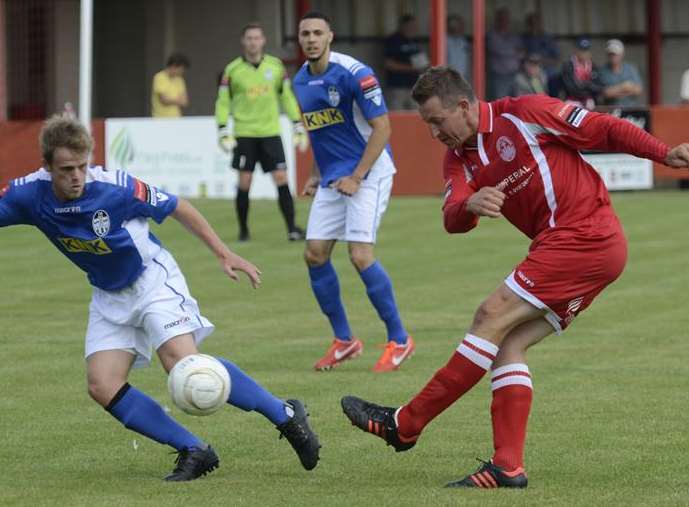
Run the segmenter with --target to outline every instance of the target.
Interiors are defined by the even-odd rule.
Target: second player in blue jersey
[[[347,241],[350,258],[365,285],[369,299],[386,325],[388,345],[373,369],[379,372],[395,370],[414,352],[414,341],[404,328],[398,311],[390,278],[374,255],[376,233],[389,201],[395,169],[389,144],[390,125],[382,90],[371,68],[352,57],[329,50],[333,35],[328,17],[312,11],[301,19],[299,27],[299,42],[308,60],[294,78],[294,91],[302,111],[304,124],[309,132],[315,158],[313,170],[304,190],[306,194],[315,196],[309,215],[305,255],[313,291],[322,311],[329,319],[335,338],[326,353],[314,366],[316,370],[327,370],[362,353],[363,343],[352,334],[341,298],[338,277],[329,260],[336,240]]]

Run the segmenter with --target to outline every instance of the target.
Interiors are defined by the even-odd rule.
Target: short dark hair
[[[303,15],[300,21],[302,21],[306,19],[320,19],[326,22],[329,27],[331,27],[331,19],[326,15],[319,11],[310,11]]]
[[[254,29],[258,29],[262,31],[263,33],[263,28],[261,24],[257,22],[251,22],[244,25],[241,31],[241,35],[242,37],[245,35],[248,30]]]
[[[186,68],[190,68],[190,62],[187,56],[181,53],[174,53],[169,56],[167,61],[166,66],[170,67],[171,66],[181,66]]]
[[[462,76],[459,72],[452,68],[447,66],[437,66],[429,69],[422,74],[417,80],[412,90],[412,97],[415,102],[420,105],[424,104],[427,100],[434,96],[439,98],[444,107],[449,107],[457,104],[457,102],[462,96],[472,102],[476,101],[476,97],[471,86]]]

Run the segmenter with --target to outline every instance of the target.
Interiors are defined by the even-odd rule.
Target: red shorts
[[[596,296],[622,273],[627,259],[627,243],[621,224],[611,207],[603,207],[586,219],[571,225],[559,226],[543,231],[533,240],[526,259],[520,263],[505,281],[514,292],[537,307],[547,311],[546,318],[553,326],[558,334],[567,327],[577,314],[589,306]]]

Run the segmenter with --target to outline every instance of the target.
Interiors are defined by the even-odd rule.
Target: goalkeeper
[[[295,215],[293,199],[288,186],[285,157],[280,134],[279,117],[280,107],[294,123],[294,142],[302,152],[308,148],[308,135],[300,120],[300,112],[283,63],[277,58],[264,53],[266,40],[262,27],[254,22],[243,27],[240,39],[244,54],[229,63],[223,72],[215,107],[215,115],[218,128],[220,147],[227,153],[233,152],[232,167],[240,172],[236,198],[236,208],[239,225],[239,241],[248,241],[250,237],[248,225],[249,192],[256,163],[260,162],[263,172],[271,174],[278,191],[279,206],[285,220],[290,241],[303,240],[305,236],[304,231],[295,225]],[[234,119],[232,128],[227,122],[230,116]]]

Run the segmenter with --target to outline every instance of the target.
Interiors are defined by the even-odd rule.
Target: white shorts
[[[375,243],[377,230],[383,215],[388,205],[392,188],[393,176],[389,175],[372,181],[367,179],[363,180],[358,191],[351,197],[340,194],[337,190],[327,187],[319,187],[310,210],[306,236],[306,240],[344,240],[350,242]]]
[[[147,267],[133,285],[118,291],[107,291],[94,287],[89,310],[89,318],[85,341],[85,358],[98,351],[122,349],[135,353],[136,357],[134,367],[150,366],[153,348],[157,349],[169,339],[182,334],[193,333],[197,345],[214,330],[214,325],[200,314],[197,302],[190,294],[184,277],[171,254],[163,249]]]

